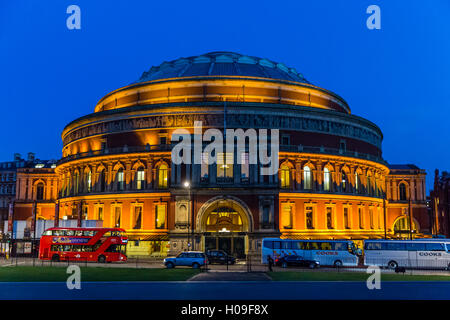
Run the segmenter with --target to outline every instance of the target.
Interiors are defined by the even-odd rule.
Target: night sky
[[[144,71],[167,60],[214,51],[233,51],[248,55],[263,57],[294,67],[312,83],[337,93],[349,103],[353,114],[364,117],[378,125],[384,133],[383,156],[390,163],[412,163],[427,170],[427,187],[432,188],[435,168],[450,171],[450,0],[419,1],[337,0],[323,1],[107,1],[100,0],[42,1],[0,0],[0,61],[1,135],[0,162],[13,160],[13,153],[20,152],[24,158],[30,150],[40,159],[56,159],[61,157],[61,132],[65,125],[76,118],[93,112],[96,102],[108,92],[137,80]],[[366,7],[376,3],[381,9],[381,30],[369,30],[366,26]],[[67,7],[76,3],[81,9],[81,30],[70,30],[66,27]]]

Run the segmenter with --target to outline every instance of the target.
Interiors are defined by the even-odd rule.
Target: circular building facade
[[[262,238],[270,236],[310,239],[358,239],[382,237],[385,231],[383,198],[389,169],[381,154],[382,133],[374,123],[352,114],[346,102],[337,94],[311,84],[297,71],[280,63],[230,52],[213,52],[207,54],[166,62],[145,72],[138,81],[109,93],[98,102],[93,113],[72,121],[63,129],[63,156],[56,169],[59,180],[59,210],[61,216],[103,220],[104,227],[119,226],[126,229],[131,239],[128,254],[144,254],[165,255],[190,248],[197,250],[221,248],[239,256],[258,251]],[[205,136],[209,129],[241,131],[247,134],[245,148],[208,152]],[[262,136],[266,130],[268,135],[277,133],[278,144],[272,135],[268,146],[278,146],[277,172],[273,174],[260,174],[267,164],[261,162],[260,153],[253,163],[253,145],[264,145]],[[192,151],[195,146],[195,134],[202,136],[200,157],[196,158],[194,150],[188,157],[193,161],[179,164],[173,161],[172,152],[179,141],[172,138],[181,131],[192,136]],[[249,136],[255,132],[256,140]]]

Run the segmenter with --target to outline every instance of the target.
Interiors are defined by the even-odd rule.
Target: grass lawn
[[[183,281],[188,279],[200,271],[193,269],[152,269],[116,268],[88,267],[81,267],[81,280],[84,281]],[[0,282],[27,282],[50,281],[61,281],[65,282],[69,276],[66,272],[66,268],[60,267],[51,267],[14,266],[10,267],[0,267]]]
[[[370,275],[366,273],[350,272],[311,272],[305,271],[303,272],[287,271],[285,272],[268,272],[267,274],[275,281],[366,281]],[[381,281],[450,281],[450,276],[440,275],[425,275],[381,274]]]

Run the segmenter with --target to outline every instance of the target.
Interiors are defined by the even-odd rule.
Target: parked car
[[[205,253],[196,251],[185,251],[187,252],[182,252],[175,257],[169,257],[164,259],[163,264],[168,268],[173,268],[177,266],[189,266],[193,268],[198,268],[208,263]]]
[[[278,266],[285,268],[289,266],[293,266],[308,267],[312,269],[317,268],[320,266],[320,262],[313,260],[307,260],[302,257],[303,256],[292,255],[288,255],[288,256],[277,258],[275,261],[275,265]]]
[[[208,262],[212,264],[213,263],[226,264],[228,260],[228,264],[233,264],[236,262],[236,258],[233,256],[226,253],[225,251],[221,250],[210,250],[205,254],[207,254]]]

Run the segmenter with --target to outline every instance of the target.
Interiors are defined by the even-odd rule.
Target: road
[[[20,300],[80,300],[91,299],[124,300],[262,300],[376,300],[450,300],[450,282],[383,282],[380,290],[368,290],[365,283],[361,282],[293,282],[249,281],[231,282],[217,281],[207,282],[201,281],[181,282],[82,282],[80,290],[68,290],[66,284],[61,282],[8,283],[0,282],[0,300]]]
[[[76,264],[82,267],[97,267],[120,268],[159,268],[164,267],[162,259],[131,259],[125,263],[109,263],[101,264],[94,262],[85,263],[87,262],[70,262],[70,264]],[[45,261],[29,258],[14,258],[7,260],[3,258],[0,258],[0,267],[13,266],[41,266],[64,267],[68,266],[68,262],[57,262]],[[209,268],[212,271],[248,271],[247,266],[244,259],[243,261],[239,261],[234,265],[210,265]],[[418,275],[445,275],[450,276],[450,272],[446,270],[407,270],[405,274]],[[336,272],[366,272],[366,268],[353,268],[355,267],[338,269],[331,267],[322,267],[313,271],[318,272],[325,272],[329,271]],[[268,271],[267,265],[253,262],[251,266],[251,271],[264,272]],[[313,270],[302,268],[285,268],[275,267],[276,272],[294,271],[311,271]],[[394,273],[394,270],[382,269],[382,273]]]

